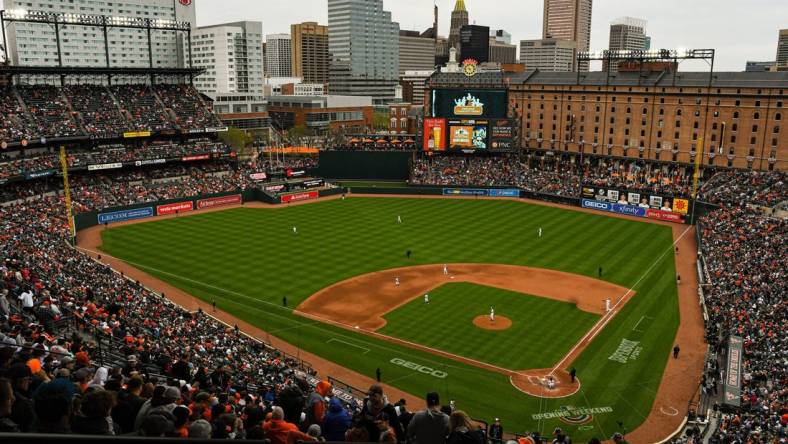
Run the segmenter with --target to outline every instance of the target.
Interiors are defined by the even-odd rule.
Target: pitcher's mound
[[[490,330],[504,330],[510,328],[512,324],[511,320],[505,317],[496,315],[494,322],[491,322],[489,315],[482,315],[476,317],[473,321],[474,325],[480,328]]]

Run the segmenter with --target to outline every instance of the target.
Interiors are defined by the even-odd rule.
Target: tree
[[[388,130],[390,125],[389,124],[389,113],[385,112],[375,112],[373,116],[373,126],[376,131]]]
[[[241,152],[254,140],[252,136],[247,133],[243,130],[231,126],[228,131],[219,133],[219,137],[223,142],[237,151]]]

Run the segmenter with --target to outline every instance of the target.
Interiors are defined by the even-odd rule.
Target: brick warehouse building
[[[621,72],[607,76],[606,72],[572,73],[531,71],[506,76],[486,73],[465,79],[456,73],[438,73],[429,79],[428,89],[453,87],[480,88],[498,88],[502,81],[508,89],[509,114],[520,121],[519,146],[538,152],[554,153],[559,152],[592,154],[685,163],[693,163],[698,138],[704,138],[702,165],[742,168],[788,170],[788,129],[783,122],[788,111],[788,72],[763,73],[727,72],[714,73],[710,89],[708,73],[700,72],[648,72]]]

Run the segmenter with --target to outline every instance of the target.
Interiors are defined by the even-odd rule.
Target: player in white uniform
[[[397,217],[397,223],[400,224],[402,223],[401,217],[399,214]]]
[[[491,305],[489,317],[491,322],[494,323],[495,315],[494,309]]]
[[[397,275],[394,279],[395,286],[399,287],[398,286],[400,285],[399,277]]]
[[[293,226],[293,233],[296,234],[297,234],[297,227],[295,226]]]
[[[538,237],[541,238],[542,236],[542,228],[540,227],[538,231]]]
[[[425,304],[429,304],[429,294],[425,294],[424,297],[424,302]]]
[[[444,264],[443,267],[443,273],[444,275],[448,275],[448,271],[447,264]]]

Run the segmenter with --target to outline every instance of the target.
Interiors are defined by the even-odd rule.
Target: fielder
[[[394,279],[395,286],[398,287],[400,285],[400,281],[398,276],[397,275]]]
[[[491,305],[490,309],[490,313],[489,316],[491,323],[494,323],[495,315],[494,309]]]
[[[429,294],[425,294],[424,297],[424,302],[425,304],[429,304]]]
[[[448,271],[447,264],[444,264],[443,267],[443,273],[444,275],[448,275]]]
[[[397,223],[400,224],[402,223],[401,217],[399,214],[397,217]]]
[[[298,234],[297,231],[297,227],[295,226],[294,225],[292,229],[294,234]]]
[[[542,230],[541,226],[538,230],[538,237],[541,238],[542,236]]]

